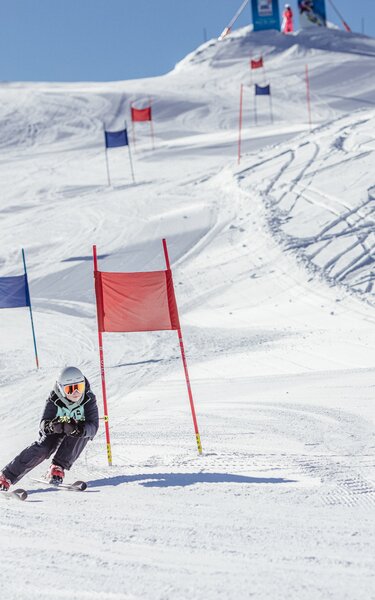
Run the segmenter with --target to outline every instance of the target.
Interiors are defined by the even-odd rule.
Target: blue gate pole
[[[37,368],[39,369],[39,362],[37,350],[35,331],[34,326],[32,310],[30,294],[28,281],[26,264],[25,255],[24,249],[22,247],[22,255],[24,267],[25,277],[27,300],[29,308],[30,314],[31,323],[33,339],[35,355],[36,363]]]

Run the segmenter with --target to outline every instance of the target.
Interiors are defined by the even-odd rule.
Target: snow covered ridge
[[[286,35],[272,30],[259,32],[253,32],[252,27],[248,26],[234,31],[222,40],[209,40],[181,60],[176,66],[178,70],[184,67],[198,65],[204,62],[211,62],[212,66],[219,66],[220,62],[228,61],[229,59],[246,60],[250,56],[262,55],[268,57],[274,54],[282,53],[291,48],[299,48],[306,53],[313,50],[327,52],[336,52],[354,54],[370,57],[375,57],[375,42],[372,38],[356,33],[350,33],[337,29],[337,27],[296,31],[295,33]]]
[[[269,221],[271,229],[289,250],[295,251],[331,281],[345,284],[348,288],[359,292],[364,299],[375,304],[375,142],[373,133],[375,129],[375,110],[357,112],[316,129],[312,135],[279,146],[268,153],[261,154],[263,159],[249,162],[241,178],[241,187],[262,194],[270,212]]]

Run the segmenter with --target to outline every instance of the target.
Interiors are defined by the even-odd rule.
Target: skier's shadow
[[[79,493],[95,493],[95,491],[93,490],[85,490],[84,492],[80,492],[72,490],[59,490],[58,488],[54,487],[39,487],[41,488],[28,489],[28,497],[29,497],[34,494],[62,493],[60,491],[64,491],[76,494]],[[29,500],[32,502],[41,502],[41,500]]]
[[[91,488],[95,487],[116,486],[127,483],[138,482],[145,487],[184,487],[202,483],[216,484],[221,483],[250,484],[276,484],[295,483],[296,480],[280,478],[252,477],[223,473],[208,473],[201,472],[197,473],[151,473],[135,475],[109,477],[90,481],[88,485]]]

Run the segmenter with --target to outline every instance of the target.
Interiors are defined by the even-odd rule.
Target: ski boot
[[[51,464],[46,476],[46,480],[51,484],[58,485],[63,483],[64,475],[64,469],[61,467],[57,465],[53,464]]]
[[[0,475],[0,491],[8,491],[11,484],[11,481],[5,477],[1,472]]]

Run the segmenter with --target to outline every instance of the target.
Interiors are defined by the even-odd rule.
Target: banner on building
[[[300,28],[307,28],[315,26],[326,26],[326,13],[325,0],[298,0],[298,6],[300,22]]]
[[[253,20],[253,25],[254,31],[271,29],[280,30],[280,20],[278,0],[251,0]]]

